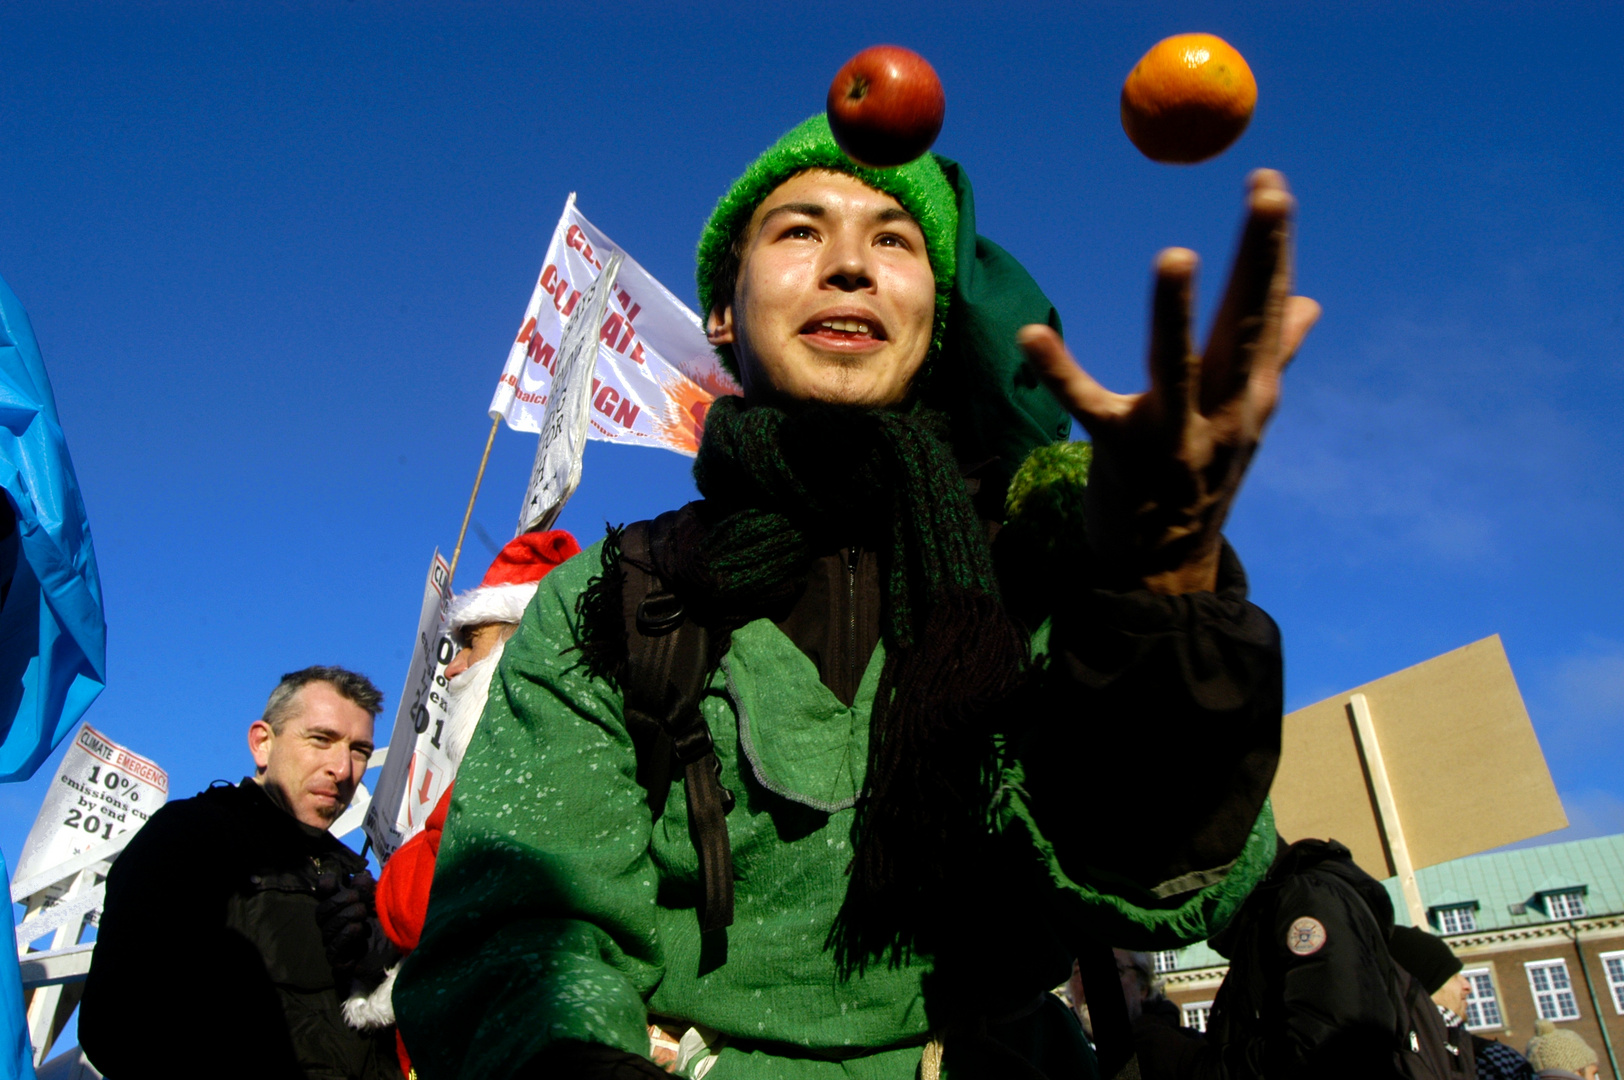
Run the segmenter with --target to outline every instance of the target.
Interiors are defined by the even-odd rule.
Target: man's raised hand
[[[1291,295],[1291,219],[1295,204],[1281,173],[1260,169],[1249,177],[1248,213],[1227,289],[1204,351],[1197,354],[1192,341],[1193,283],[1198,260],[1194,252],[1176,247],[1161,252],[1156,263],[1149,355],[1150,388],[1129,396],[1108,391],[1081,368],[1052,329],[1040,324],[1023,327],[1017,340],[1050,389],[1087,430],[1093,441],[1093,462],[1086,494],[1088,538],[1111,580],[1170,594],[1212,589],[1216,586],[1221,527],[1278,398],[1281,373],[1319,316],[1321,307],[1311,299]]]

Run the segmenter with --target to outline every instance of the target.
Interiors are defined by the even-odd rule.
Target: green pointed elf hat
[[[1015,341],[1016,330],[1029,323],[1046,323],[1060,330],[1060,319],[1051,302],[1013,256],[975,232],[973,191],[961,165],[933,153],[897,168],[873,169],[853,164],[834,140],[824,114],[817,114],[791,130],[750,165],[718,203],[702,233],[697,254],[697,282],[701,311],[708,313],[719,298],[730,296],[738,265],[735,245],[757,206],[784,181],[807,169],[828,169],[852,175],[874,189],[894,197],[919,222],[936,282],[936,325],[930,357],[920,391],[922,402],[947,414],[952,419],[954,448],[960,460],[990,481],[988,494],[998,499],[1016,469],[1033,449],[1068,438],[1072,419],[1032,373]],[[729,346],[717,348],[724,365],[736,373],[736,363]]]

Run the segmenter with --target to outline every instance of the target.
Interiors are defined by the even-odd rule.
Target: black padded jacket
[[[1400,981],[1386,947],[1393,923],[1392,902],[1384,887],[1353,863],[1349,851],[1336,841],[1303,840],[1283,850],[1268,875],[1212,945],[1230,959],[1230,969],[1216,997],[1204,1041],[1179,1037],[1170,1029],[1142,1021],[1135,1029],[1141,1071],[1150,1080],[1291,1080],[1333,1077],[1366,1080],[1404,1075],[1396,1052],[1405,1003],[1399,995]],[[1441,1038],[1442,1024],[1429,1000],[1424,1002]]]
[[[349,876],[365,868],[365,860],[328,833],[301,823],[272,802],[259,785],[248,779],[236,787],[219,783],[193,798],[170,802],[151,818],[113,865],[78,1026],[81,1047],[108,1080],[196,1075],[313,1080],[375,1080],[400,1076],[393,1054],[393,1028],[369,1036],[347,1027],[315,917],[317,878],[326,871]]]

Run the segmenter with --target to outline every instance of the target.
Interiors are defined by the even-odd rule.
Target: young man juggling
[[[1319,313],[1314,302],[1290,295],[1290,195],[1278,173],[1253,174],[1237,264],[1206,350],[1191,345],[1193,253],[1173,248],[1157,258],[1148,392],[1113,395],[1089,377],[1064,349],[1054,308],[1012,256],[976,234],[970,184],[957,163],[931,155],[892,170],[857,167],[837,148],[821,115],[798,126],[756,160],[719,203],[699,242],[699,292],[710,338],[745,390],[712,406],[694,472],[703,499],[663,518],[650,571],[709,633],[712,663],[701,708],[733,806],[725,816],[734,904],[731,926],[704,931],[705,887],[682,781],[652,810],[626,722],[627,603],[613,536],[549,576],[509,645],[456,790],[422,941],[395,990],[402,1032],[423,1076],[618,1076],[650,1071],[650,1029],[680,1044],[668,1071],[731,1078],[1086,1076],[1094,1060],[1069,1014],[1043,997],[1085,947],[1169,948],[1219,930],[1267,867],[1276,847],[1266,796],[1280,748],[1281,660],[1275,624],[1247,601],[1244,574],[1219,532],[1278,394],[1279,375]],[[1150,768],[1167,783],[1154,807],[1128,792]],[[1089,430],[1093,453],[1064,445],[1074,416]]]

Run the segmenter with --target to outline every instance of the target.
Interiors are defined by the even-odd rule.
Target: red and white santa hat
[[[541,579],[556,566],[579,553],[579,545],[571,534],[561,529],[521,534],[508,543],[497,555],[479,586],[455,597],[451,604],[448,631],[454,634],[464,627],[493,623],[518,623],[534,594]]]

